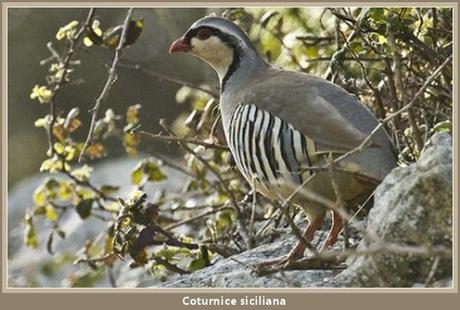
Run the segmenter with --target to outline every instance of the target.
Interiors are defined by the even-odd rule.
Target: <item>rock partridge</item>
[[[311,197],[319,197],[332,201],[337,201],[335,186],[346,205],[361,203],[370,195],[377,185],[397,164],[393,145],[387,133],[382,129],[375,134],[367,147],[337,163],[333,173],[334,183],[328,169],[313,169],[330,163],[330,153],[336,157],[358,147],[379,123],[367,107],[342,88],[326,80],[308,74],[275,68],[261,58],[245,33],[233,22],[224,18],[210,16],[200,19],[190,26],[183,36],[172,43],[170,53],[185,52],[201,59],[210,65],[217,73],[220,83],[220,109],[226,139],[239,171],[256,190],[268,198],[280,201],[288,199],[298,187],[304,184],[304,188],[290,200],[293,204],[301,206],[310,221],[302,235],[307,241],[311,241],[315,233],[321,226],[328,208]],[[323,246],[324,250],[335,243],[343,225],[343,220],[338,212],[332,211],[332,226]],[[298,242],[288,255],[272,261],[276,263],[288,262],[304,257],[305,242]]]

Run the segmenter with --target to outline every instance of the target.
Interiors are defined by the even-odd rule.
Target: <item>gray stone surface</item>
[[[275,242],[263,245],[256,248],[231,257],[217,261],[214,265],[185,276],[181,276],[171,281],[158,285],[162,287],[226,287],[230,288],[245,287],[300,287],[317,286],[316,283],[326,281],[333,278],[337,271],[325,270],[305,270],[287,271],[265,276],[256,276],[252,271],[254,265],[269,259],[286,254],[291,248],[296,240],[291,236],[285,236]]]
[[[448,133],[434,135],[425,147],[420,158],[416,163],[409,166],[394,169],[379,186],[375,194],[375,204],[368,217],[368,229],[372,229],[380,238],[387,242],[406,245],[443,246],[448,248],[452,247],[452,139]],[[350,266],[329,285],[352,286],[385,286],[400,287],[411,286],[417,283],[424,283],[433,265],[433,260],[422,257],[391,255],[377,255],[370,257],[362,256],[348,262]],[[452,259],[442,259],[435,275],[436,279],[451,276]],[[363,248],[371,244],[371,240],[363,239],[359,246]]]

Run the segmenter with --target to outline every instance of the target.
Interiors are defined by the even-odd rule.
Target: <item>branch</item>
[[[215,213],[228,209],[232,209],[233,208],[226,205],[224,205],[219,207],[195,216],[178,222],[171,224],[164,228],[166,230],[170,230],[186,224],[190,223],[199,219],[201,219]]]
[[[219,144],[207,142],[195,139],[183,138],[175,136],[167,136],[159,134],[155,134],[144,131],[138,131],[136,132],[140,134],[146,136],[155,140],[170,142],[188,143],[198,145],[204,146],[206,148],[228,151],[229,149],[227,146]]]
[[[349,42],[351,42],[361,29],[360,28],[363,21],[368,13],[368,9],[362,9],[359,15],[356,20],[353,20],[356,24],[354,29],[347,38],[344,39],[346,44],[336,51],[332,57],[328,67],[323,77],[327,80],[332,80],[334,73],[334,67],[344,58],[349,46]],[[330,11],[338,18],[342,20],[347,20],[347,17],[333,10]],[[339,30],[340,25],[338,25],[337,28]]]
[[[237,214],[237,224],[239,229],[239,233],[249,249],[250,247],[249,239],[248,235],[247,230],[244,224],[243,215],[238,205],[236,198],[234,194],[228,187],[221,174],[207,161],[203,157],[198,154],[185,143],[178,141],[179,145],[187,152],[191,154],[207,168],[211,173],[215,175],[222,189],[226,194],[229,198],[235,211]],[[164,119],[160,120],[160,125],[167,131],[172,135],[175,136],[174,132],[171,131],[167,126]]]
[[[162,265],[167,269],[171,271],[182,275],[185,274],[189,274],[192,272],[182,269],[166,260],[159,257],[153,257],[153,258],[157,264],[161,264]]]
[[[55,123],[56,117],[56,107],[57,95],[60,89],[66,81],[68,70],[70,63],[75,51],[75,46],[77,42],[80,38],[86,28],[91,22],[94,16],[95,9],[91,8],[89,12],[84,25],[82,25],[74,37],[70,39],[70,43],[68,48],[63,59],[56,53],[52,47],[51,42],[47,45],[49,49],[52,53],[55,58],[62,64],[62,68],[63,72],[60,79],[55,85],[52,91],[52,95],[50,101],[50,114],[51,118],[47,129],[49,146],[49,156],[54,155],[54,136],[52,131]]]
[[[319,256],[305,258],[297,261],[293,261],[286,265],[272,268],[258,269],[257,271],[259,275],[265,275],[284,270],[332,269],[341,269],[344,267],[339,264],[349,257],[354,256],[373,256],[381,254],[392,254],[402,256],[435,257],[451,257],[452,253],[450,249],[443,247],[441,247],[408,246],[384,242],[382,242],[372,246],[362,249],[357,248],[338,251],[329,251],[320,253]]]
[[[393,68],[395,79],[395,85],[401,97],[401,101],[404,106],[407,96],[404,87],[401,70],[402,68],[400,56],[396,46],[395,37],[391,27],[388,27],[388,44],[391,51],[393,55]],[[407,110],[409,122],[412,129],[412,138],[414,139],[418,152],[423,148],[423,143],[420,131],[417,125],[413,112],[410,108],[409,110]],[[389,21],[392,16],[393,15],[389,15]]]
[[[132,64],[134,65],[123,63],[119,63],[119,68],[139,71],[151,77],[156,79],[161,82],[161,81],[165,81],[174,84],[182,86],[187,86],[194,89],[201,91],[217,99],[219,98],[219,94],[200,86],[193,83],[178,79],[162,74],[144,68],[139,64]]]
[[[412,99],[406,106],[395,112],[390,114],[377,125],[371,133],[366,137],[361,144],[354,149],[337,158],[333,160],[334,164],[335,164],[350,156],[354,154],[362,151],[381,128],[387,123],[395,117],[410,109],[424,92],[425,90],[438,75],[448,63],[452,60],[452,56],[450,56],[429,76],[421,88],[417,92]]]
[[[99,110],[103,103],[107,98],[111,89],[114,84],[116,80],[116,72],[119,61],[122,55],[123,50],[126,39],[127,32],[129,24],[132,14],[133,8],[130,8],[127,13],[124,21],[123,28],[117,48],[116,47],[114,58],[111,66],[109,72],[106,82],[103,89],[98,97],[94,106],[92,110],[91,109],[92,116],[89,130],[88,135],[80,155],[79,160],[81,163],[87,148],[92,144],[93,140],[93,135],[98,115]]]

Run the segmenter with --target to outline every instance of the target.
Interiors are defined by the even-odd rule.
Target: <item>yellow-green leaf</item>
[[[42,186],[40,186],[34,191],[33,196],[33,201],[36,207],[42,207],[46,205],[47,201],[46,193],[45,192],[45,188]]]
[[[78,180],[82,182],[85,182],[89,180],[91,173],[93,170],[94,169],[86,164],[81,167],[72,171],[71,174]]]
[[[53,221],[51,222],[56,222],[58,218],[58,216],[55,210],[52,205],[46,205],[45,209],[48,220]]]
[[[36,99],[41,103],[48,103],[50,102],[53,95],[53,92],[50,90],[45,86],[43,86],[35,85],[32,90],[31,95],[30,93],[30,98],[34,100]]]
[[[33,248],[37,248],[38,246],[38,237],[34,226],[32,217],[30,215],[26,215],[25,220],[24,243],[28,246]]]

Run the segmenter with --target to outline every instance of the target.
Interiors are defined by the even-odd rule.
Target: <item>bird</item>
[[[355,97],[339,86],[329,81],[306,73],[286,70],[272,66],[260,56],[244,31],[233,22],[225,18],[216,16],[206,16],[194,22],[184,34],[172,43],[169,49],[169,54],[186,53],[202,60],[211,66],[217,74],[220,84],[220,111],[227,144],[240,172],[256,191],[272,200],[283,201],[288,200],[293,204],[301,207],[308,219],[308,224],[302,234],[304,240],[311,243],[317,230],[321,228],[327,212],[332,210],[332,222],[330,230],[320,250],[326,250],[335,244],[344,224],[343,214],[336,209],[327,207],[323,201],[337,202],[339,193],[346,206],[363,203],[383,179],[397,164],[397,155],[389,134],[382,128],[372,135],[368,145],[366,139],[379,124],[378,120],[368,108]],[[302,258],[307,245],[299,240],[288,254],[268,261],[266,266],[285,265]],[[358,148],[363,149],[337,162],[331,175],[330,169],[320,169],[337,157]]]

